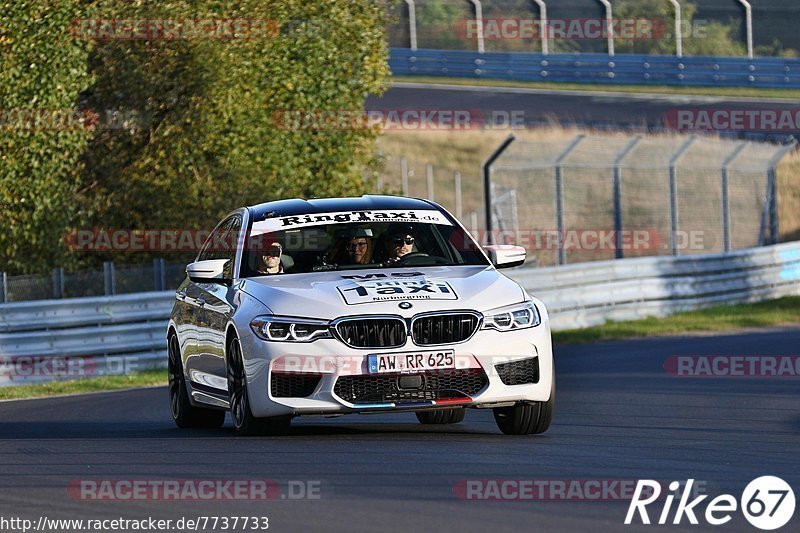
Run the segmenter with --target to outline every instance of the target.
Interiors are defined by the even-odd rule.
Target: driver
[[[386,235],[385,246],[388,258],[386,262],[389,264],[399,261],[403,256],[412,253],[415,243],[415,232],[413,226],[406,224],[394,224],[389,227]]]
[[[259,264],[258,273],[263,275],[280,274],[284,272],[281,260],[282,250],[282,246],[280,242],[273,240],[266,242],[267,246],[261,254]]]

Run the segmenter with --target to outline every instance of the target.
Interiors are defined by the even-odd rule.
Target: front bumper
[[[480,330],[471,339],[462,343],[429,347],[415,346],[410,339],[404,347],[383,350],[352,349],[335,339],[324,339],[306,344],[267,342],[250,333],[240,337],[244,359],[250,405],[254,416],[261,417],[293,415],[335,415],[352,413],[431,409],[446,406],[488,407],[525,401],[547,401],[550,396],[553,377],[553,357],[549,325],[545,317],[540,326],[517,331],[501,332],[493,330]],[[439,399],[410,398],[415,394],[402,394],[387,401],[364,402],[352,403],[335,394],[335,384],[340,377],[368,377],[367,356],[376,353],[430,352],[445,349],[454,350],[456,358],[456,373],[471,374],[485,374],[485,385],[472,394],[448,395]],[[271,376],[274,372],[299,376],[320,375],[319,381],[307,397],[275,397],[271,388]],[[535,358],[538,366],[538,382],[508,385],[503,382],[504,374],[496,371],[496,365]]]

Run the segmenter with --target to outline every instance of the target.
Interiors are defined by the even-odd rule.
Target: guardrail
[[[611,56],[607,54],[547,54],[523,52],[491,52],[479,53],[474,51],[391,48],[389,64],[394,76],[435,76],[500,79],[542,82],[562,82],[606,84],[668,85],[691,86],[721,86],[800,89],[800,58],[766,58],[687,56],[682,57],[654,55],[624,54]]]
[[[648,257],[543,268],[522,268],[511,271],[511,276],[547,305],[553,329],[564,329],[602,324],[610,320],[627,320],[650,316],[660,316],[719,303],[735,303],[773,298],[800,293],[800,243],[788,243],[722,254],[681,257]],[[26,302],[0,305],[0,386],[69,377],[124,373],[134,367],[163,366],[166,360],[166,323],[175,298],[174,291],[108,297]]]
[[[545,303],[551,316],[553,329],[566,329],[599,325],[607,321],[631,320],[648,316],[661,316],[711,305],[754,301],[800,294],[800,243],[788,243],[721,254],[680,257],[651,257],[578,264],[558,267],[519,269],[511,275],[530,292]]]
[[[0,386],[46,381],[59,378],[75,378],[128,373],[132,370],[166,365],[166,324],[175,299],[175,291],[138,293],[129,295],[25,302],[0,305]]]

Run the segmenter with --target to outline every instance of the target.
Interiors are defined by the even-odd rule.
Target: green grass
[[[144,387],[167,384],[167,373],[165,368],[156,370],[148,370],[125,376],[111,376],[73,380],[7,387],[0,388],[0,400],[31,398],[59,395],[74,394]]]
[[[575,343],[585,343],[605,340],[672,335],[696,332],[706,332],[729,331],[744,328],[753,328],[795,324],[800,324],[800,296],[792,296],[779,299],[751,304],[742,304],[730,306],[716,306],[696,311],[681,313],[662,318],[650,318],[625,322],[609,322],[602,326],[553,332],[553,340],[554,344]]]
[[[596,91],[677,95],[722,96],[738,97],[779,98],[800,99],[800,90],[794,89],[767,89],[744,87],[692,87],[652,85],[627,85],[549,82],[532,82],[496,79],[480,79],[425,76],[394,76],[393,81],[400,82],[498,87],[523,88],[553,90]]]

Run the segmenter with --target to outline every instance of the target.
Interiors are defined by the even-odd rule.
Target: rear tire
[[[522,404],[517,404],[513,406],[493,409],[495,420],[499,428],[504,434],[513,435],[522,435],[539,434],[547,431],[552,421],[555,401],[555,374],[553,374],[550,398],[545,402],[534,402]]]
[[[172,331],[168,338],[168,371],[170,404],[172,416],[176,425],[181,428],[219,428],[224,424],[225,416],[225,411],[221,410],[200,408],[192,405],[189,400],[188,391],[182,365],[182,360],[177,335]]]
[[[421,424],[430,425],[434,424],[438,425],[443,424],[453,424],[462,422],[464,420],[466,413],[466,409],[462,408],[454,409],[427,411],[415,412],[416,416]]]
[[[265,418],[255,417],[252,413],[249,403],[246,380],[241,350],[238,339],[234,336],[229,343],[227,353],[228,357],[227,370],[230,407],[232,420],[238,434],[244,436],[260,436],[285,434],[290,428],[290,418]]]

